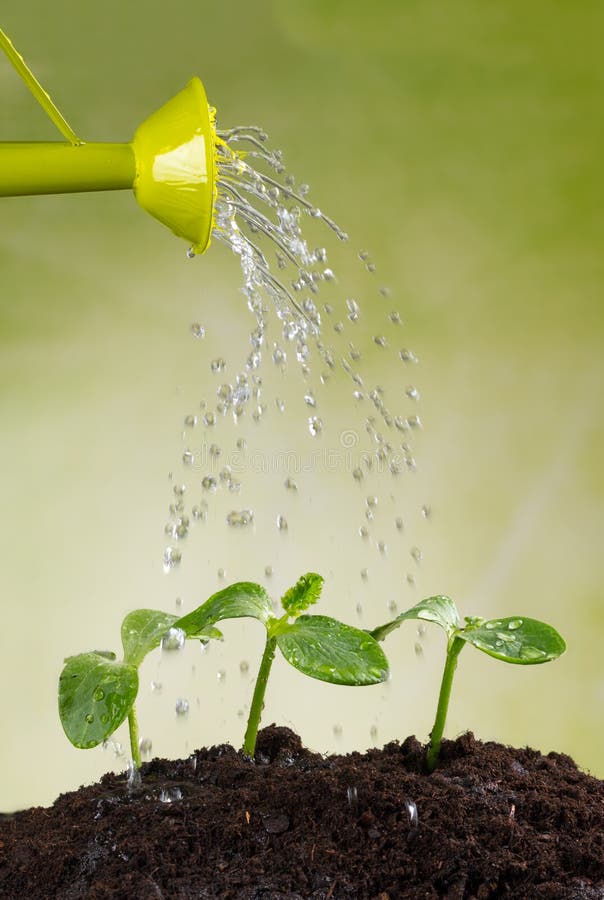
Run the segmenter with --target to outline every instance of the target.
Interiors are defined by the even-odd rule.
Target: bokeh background
[[[569,652],[552,667],[509,668],[470,650],[461,658],[448,723],[449,736],[471,727],[482,738],[567,752],[596,775],[604,777],[604,606],[602,602],[604,333],[602,240],[604,236],[602,4],[595,2],[424,3],[297,0],[217,3],[106,2],[99,4],[6,0],[0,22],[79,134],[90,140],[127,140],[140,121],[199,73],[223,124],[263,124],[292,171],[310,182],[314,200],[346,228],[354,247],[368,246],[404,317],[407,343],[416,351],[424,430],[417,449],[418,473],[400,489],[433,509],[418,538],[424,553],[414,593],[403,585],[409,563],[393,578],[396,553],[361,586],[357,544],[346,521],[352,481],[316,472],[300,502],[299,531],[285,539],[267,530],[232,547],[218,529],[190,534],[179,573],[165,576],[161,564],[171,471],[178,477],[183,418],[206,392],[211,357],[240,353],[250,328],[236,260],[221,246],[190,264],[179,241],[139,210],[128,193],[0,200],[1,607],[0,660],[2,688],[1,810],[47,802],[121,762],[109,751],[72,749],[61,730],[56,711],[56,684],[63,656],[95,647],[118,648],[119,622],[132,607],[191,608],[218,587],[217,567],[225,564],[227,580],[263,577],[264,565],[273,563],[279,590],[311,567],[328,574],[329,596],[322,610],[352,621],[359,595],[372,625],[387,619],[385,597],[409,605],[428,593],[448,592],[464,612],[489,616],[522,613],[554,623],[568,639]],[[443,638],[432,630],[418,659],[411,625],[387,644],[394,675],[388,686],[356,692],[305,682],[284,664],[275,669],[264,720],[291,724],[311,747],[322,751],[359,749],[416,732],[424,740],[431,725],[443,658]],[[241,740],[251,683],[238,672],[243,657],[254,671],[262,646],[256,623],[226,625],[226,641],[202,659],[195,647],[178,659],[150,658],[143,669],[139,719],[157,754],[181,755],[201,744]],[[0,140],[55,139],[52,127],[5,60],[0,59]],[[268,417],[259,439],[269,446],[296,449],[296,422],[274,427]],[[336,385],[330,394],[338,429],[350,425]],[[192,703],[186,722],[175,718],[174,698],[184,694]],[[355,279],[354,254],[337,262],[343,274]],[[205,342],[191,341],[192,321],[205,324]],[[275,501],[259,480],[256,508]],[[153,677],[165,684],[160,696],[147,689]]]

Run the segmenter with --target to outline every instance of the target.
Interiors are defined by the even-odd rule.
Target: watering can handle
[[[0,28],[0,47],[5,53],[11,63],[28,88],[66,140],[74,146],[84,143],[75,133],[57,107],[26,64],[22,56],[16,49],[7,35]]]

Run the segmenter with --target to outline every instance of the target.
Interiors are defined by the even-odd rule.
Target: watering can
[[[131,143],[87,143],[76,135],[6,35],[0,29],[0,45],[11,63],[66,140],[59,142],[0,142],[0,197],[25,195],[132,189],[140,206],[190,244],[194,253],[203,253],[209,244],[212,227],[215,190],[215,134],[213,116],[201,81],[196,77],[181,91],[143,122],[137,129]]]

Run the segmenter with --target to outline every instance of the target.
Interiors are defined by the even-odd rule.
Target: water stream
[[[263,131],[254,126],[217,131],[217,196],[212,241],[226,245],[239,259],[243,277],[242,292],[252,317],[247,349],[229,346],[222,355],[205,360],[204,392],[197,409],[184,416],[182,467],[174,472],[163,562],[166,573],[181,565],[183,545],[192,529],[203,525],[215,506],[228,545],[228,532],[267,529],[286,538],[292,533],[292,521],[287,500],[303,490],[301,455],[322,448],[323,464],[334,447],[338,455],[333,477],[349,478],[347,490],[358,496],[356,519],[338,523],[334,508],[335,528],[359,560],[356,611],[360,617],[363,609],[362,586],[370,582],[370,571],[392,555],[398,576],[387,605],[380,614],[397,612],[397,599],[404,587],[412,590],[424,554],[407,536],[409,518],[428,519],[431,508],[423,501],[411,510],[406,500],[405,480],[413,477],[417,466],[414,446],[422,425],[419,413],[420,394],[414,378],[419,360],[406,343],[402,314],[387,288],[380,283],[374,262],[367,251],[356,252],[354,289],[345,287],[329,264],[329,254],[349,238],[343,229],[310,200],[309,188],[286,171],[281,151],[272,150]],[[288,466],[271,466],[264,477],[279,480],[282,503],[273,513],[246,499],[246,466],[257,432],[249,429],[286,414],[288,403],[295,408],[289,412],[287,430],[292,449]],[[203,322],[194,322],[190,330],[204,352],[206,331]],[[325,438],[331,418],[340,425],[336,440]],[[217,579],[233,580],[223,565],[216,569]],[[316,492],[322,488],[306,479],[305,487]],[[263,572],[268,579],[272,574],[272,564],[268,560]],[[290,572],[292,583],[300,572]]]

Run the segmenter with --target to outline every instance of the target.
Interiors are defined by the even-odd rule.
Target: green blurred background
[[[140,121],[199,73],[222,124],[261,123],[284,151],[289,169],[311,183],[313,200],[349,230],[353,246],[367,246],[401,306],[408,343],[422,360],[418,372],[424,424],[414,491],[433,505],[417,591],[450,593],[465,614],[525,614],[554,623],[568,639],[569,651],[557,664],[522,671],[468,651],[461,659],[448,725],[449,736],[471,727],[482,738],[567,752],[596,775],[604,777],[604,608],[602,604],[604,316],[602,309],[604,213],[602,96],[604,7],[598,2],[423,2],[281,2],[81,4],[72,0],[8,2],[0,21],[77,132],[90,140],[127,140]],[[249,328],[236,261],[220,246],[190,265],[179,242],[138,209],[131,196],[114,194],[0,200],[1,544],[3,551],[1,810],[47,802],[114,765],[110,751],[74,751],[62,734],[56,712],[56,680],[65,654],[116,645],[120,620],[133,606],[173,607],[177,592],[188,608],[216,588],[216,548],[193,535],[176,582],[162,574],[163,528],[170,489],[167,475],[180,459],[182,419],[205,390],[210,357],[244,345]],[[269,691],[265,718],[296,726],[309,746],[322,750],[360,748],[414,732],[425,739],[434,711],[444,648],[439,634],[429,632],[423,659],[414,658],[412,629],[389,644],[394,679],[385,687],[360,693],[306,683],[282,668]],[[162,697],[142,692],[139,716],[158,754],[182,754],[199,744],[242,739],[242,708],[252,688],[237,671],[242,654],[255,666],[261,638],[252,626],[224,628],[228,639],[210,658],[161,663]],[[317,541],[310,514],[294,548],[252,545],[227,570],[228,576],[261,578],[265,562],[277,562],[282,588],[297,577],[299,563],[317,569],[332,546],[334,585],[344,585],[359,549],[337,519],[351,481],[335,479],[319,499],[332,509]],[[0,59],[0,140],[54,140],[54,131],[7,63]],[[324,610],[351,620],[359,587],[352,577]],[[193,706],[188,722],[174,721],[173,698],[184,689]],[[398,593],[383,570],[370,584],[375,597]],[[192,346],[188,325],[197,319],[207,327],[207,341]],[[161,665],[154,658],[142,674],[146,685]],[[370,616],[373,623],[386,620],[383,602]]]

